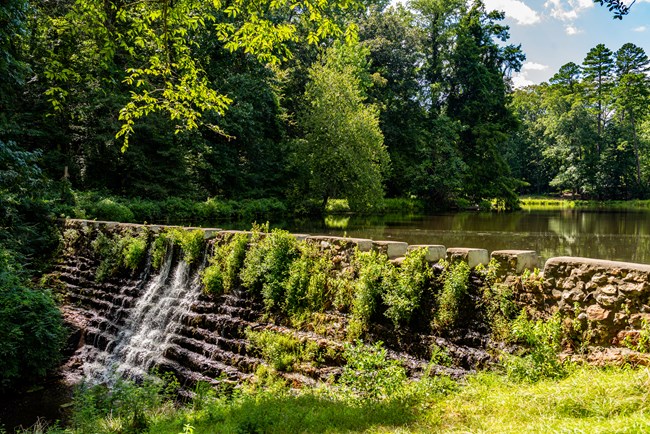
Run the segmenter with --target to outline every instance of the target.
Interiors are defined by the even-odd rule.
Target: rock
[[[389,259],[393,259],[405,256],[406,252],[407,252],[408,244],[404,242],[394,241],[373,241],[373,248],[387,255]]]
[[[445,259],[447,254],[447,250],[445,246],[441,245],[409,245],[406,251],[410,251],[423,248],[426,248],[427,250],[426,260],[431,263],[437,262],[441,259]]]
[[[587,318],[592,321],[602,321],[606,320],[609,316],[611,312],[605,309],[598,305],[590,305],[586,310]]]
[[[489,258],[488,251],[484,249],[472,248],[447,248],[447,257],[450,263],[461,261],[467,262],[470,268],[475,268],[478,264],[487,265],[489,262]]]
[[[500,266],[500,273],[504,274],[508,274],[512,273],[516,274],[520,274],[525,270],[533,271],[538,265],[538,256],[535,251],[527,250],[501,250],[492,252],[491,258],[496,260]]]

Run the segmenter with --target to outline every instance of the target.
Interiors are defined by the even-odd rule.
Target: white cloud
[[[548,9],[550,9],[550,15],[555,18],[564,21],[573,21],[584,11],[594,6],[593,0],[549,0],[543,5]]]
[[[534,62],[525,62],[522,66],[522,71],[526,71],[530,70],[537,71],[542,71],[548,69],[549,67],[550,66]]]
[[[534,84],[534,82],[527,78],[525,72],[519,72],[521,73],[517,73],[513,74],[512,78],[513,86],[516,88],[520,88],[532,85]]]
[[[491,10],[496,10],[505,11],[507,17],[514,19],[519,25],[531,25],[540,22],[540,17],[538,13],[523,2],[519,0],[485,0],[486,9]]]
[[[582,29],[580,29],[572,25],[568,25],[565,27],[565,31],[567,35],[571,36],[579,34],[583,32]]]
[[[648,29],[647,28],[646,26],[641,26],[634,28],[633,31],[636,32],[644,32]]]

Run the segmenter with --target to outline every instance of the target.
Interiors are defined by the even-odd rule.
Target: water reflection
[[[405,241],[411,244],[442,244],[449,247],[476,247],[490,250],[513,249],[527,249],[536,250],[544,260],[554,256],[578,256],[643,263],[650,263],[650,212],[605,212],[570,210],[554,211],[525,211],[514,213],[451,213],[432,216],[332,217],[319,221],[300,221],[282,225],[291,231],[315,234],[344,235],[355,237]]]

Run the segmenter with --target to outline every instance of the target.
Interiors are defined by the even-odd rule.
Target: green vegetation
[[[24,271],[13,259],[11,253],[0,247],[0,333],[3,337],[0,341],[0,391],[5,392],[9,388],[27,385],[42,378],[51,369],[55,368],[60,360],[60,351],[66,336],[61,315],[49,291],[28,287],[29,283],[25,277]]]
[[[294,236],[286,231],[275,229],[259,239],[259,234],[254,238],[258,239],[247,252],[240,278],[244,287],[262,295],[267,310],[283,308],[286,290],[284,284],[288,277],[291,264],[299,255],[298,242]]]
[[[206,293],[217,295],[224,293],[230,292],[241,284],[239,276],[240,271],[244,265],[244,261],[249,238],[247,234],[243,233],[234,235],[230,241],[224,244],[215,245],[213,254],[209,260],[209,265],[202,271],[202,281],[204,285],[204,289]]]
[[[470,270],[466,262],[460,261],[446,266],[443,288],[438,297],[438,307],[435,317],[435,323],[436,327],[443,330],[452,328],[458,321],[461,306],[468,294],[468,282]]]
[[[145,424],[138,426],[140,432],[177,434],[183,432],[261,432],[278,433],[311,432],[437,432],[446,433],[461,432],[538,433],[572,431],[583,432],[643,432],[650,428],[649,379],[647,368],[609,368],[574,367],[561,379],[544,379],[535,383],[515,382],[504,376],[489,372],[472,375],[457,383],[445,377],[425,377],[418,381],[405,381],[397,388],[392,388],[396,378],[384,376],[392,366],[380,357],[381,352],[372,347],[362,357],[356,368],[361,369],[359,377],[349,376],[339,387],[291,389],[279,379],[269,380],[263,385],[254,383],[234,391],[200,393],[187,407],[175,407],[168,402],[155,406],[147,405],[160,399],[137,399]],[[50,429],[50,433],[82,433],[87,426],[95,433],[126,432],[132,428],[134,410],[122,405],[111,414],[105,410],[80,412],[85,408],[96,408],[89,404],[105,395],[99,394],[93,398],[92,391],[86,391],[90,396],[78,395],[74,427],[67,429]],[[360,399],[350,393],[351,389],[359,393],[365,390],[378,399]],[[122,387],[128,396],[122,396],[123,402],[133,402],[128,394],[145,393],[135,391],[132,387]],[[378,369],[381,374],[374,378],[367,369]],[[121,401],[111,400],[118,406]]]
[[[307,363],[316,365],[322,357],[318,344],[312,341],[301,342],[293,336],[285,333],[281,333],[268,330],[258,331],[246,330],[246,337],[249,341],[251,347],[258,351],[266,363],[274,369],[278,371],[291,372],[300,364]]]
[[[116,233],[108,235],[103,232],[99,232],[90,244],[92,249],[101,261],[95,273],[95,278],[99,283],[114,275],[121,269],[126,269],[132,272],[135,271],[142,265],[147,253],[149,235],[147,231],[142,231],[134,236],[131,232],[121,233]]]

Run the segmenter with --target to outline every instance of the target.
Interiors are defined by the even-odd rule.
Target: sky
[[[636,0],[629,13],[621,20],[613,19],[613,15],[606,7],[595,4],[592,0],[484,0],[487,9],[495,9],[505,11],[506,17],[504,23],[510,26],[510,43],[521,45],[526,58],[521,71],[512,76],[516,88],[549,80],[561,66],[569,62],[581,64],[590,49],[601,43],[614,52],[625,43],[630,42],[644,49],[650,57],[650,0]]]

